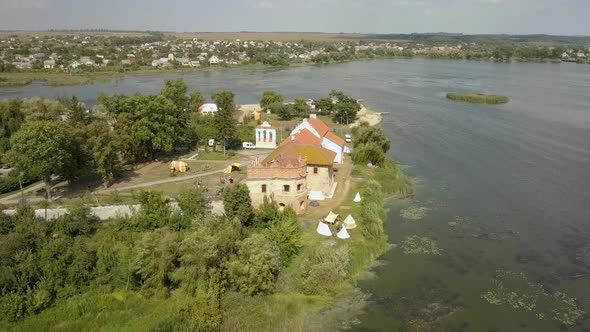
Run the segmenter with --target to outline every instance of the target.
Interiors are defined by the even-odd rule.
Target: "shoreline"
[[[506,64],[519,63],[560,64],[566,62],[549,59],[512,59],[508,61],[499,61],[488,59],[459,59],[448,57],[434,58],[426,56],[415,55],[413,56],[377,56],[373,58],[362,58],[322,63],[307,62],[303,63],[298,62],[289,64],[285,66],[276,66],[260,64],[227,65],[203,67],[164,69],[156,69],[146,66],[138,70],[132,70],[114,71],[103,71],[72,73],[64,71],[32,71],[10,72],[0,73],[0,85],[0,89],[7,88],[16,88],[28,86],[35,82],[45,82],[45,86],[75,86],[91,84],[95,82],[103,82],[118,79],[122,79],[128,76],[141,75],[164,74],[181,74],[195,72],[204,72],[222,70],[259,69],[277,69],[275,70],[311,66],[318,66],[387,59],[415,59],[466,61],[490,62]],[[575,64],[589,64],[584,61]]]

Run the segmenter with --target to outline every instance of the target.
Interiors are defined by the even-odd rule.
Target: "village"
[[[252,39],[208,39],[206,34],[197,34],[191,38],[185,35],[173,36],[160,33],[121,33],[117,34],[72,32],[55,33],[5,34],[0,35],[0,72],[40,71],[45,72],[84,72],[131,71],[157,69],[174,69],[255,64],[272,65],[286,65],[294,63],[318,63],[384,56],[415,56],[461,58],[476,58],[500,60],[512,57],[527,58],[546,58],[574,62],[585,62],[590,52],[590,48],[553,46],[540,50],[516,49],[512,46],[498,47],[479,42],[423,42],[408,40],[362,40],[357,36],[348,40],[344,38],[331,40],[327,37],[321,41]]]

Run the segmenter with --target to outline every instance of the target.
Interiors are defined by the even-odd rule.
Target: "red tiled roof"
[[[328,132],[324,137],[335,143],[341,147],[344,147],[345,143],[345,142],[343,139],[331,132]]]
[[[311,125],[319,134],[319,135],[323,137],[329,131],[329,127],[322,121],[320,119],[314,118],[309,118],[308,121]]]
[[[307,129],[303,129],[298,133],[294,135],[292,135],[286,138],[280,145],[281,146],[289,143],[290,142],[296,142],[301,144],[312,145],[321,145],[321,139],[316,136],[310,131]]]

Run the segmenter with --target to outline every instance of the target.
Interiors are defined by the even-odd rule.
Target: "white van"
[[[352,138],[350,134],[345,134],[345,142],[348,143],[352,142]]]
[[[256,149],[256,146],[251,142],[243,142],[243,148],[246,149]]]

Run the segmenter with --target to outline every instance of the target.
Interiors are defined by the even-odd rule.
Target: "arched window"
[[[273,132],[271,131],[269,131],[269,142],[273,142]]]
[[[266,142],[267,140],[267,138],[266,131],[263,131],[263,141]]]

